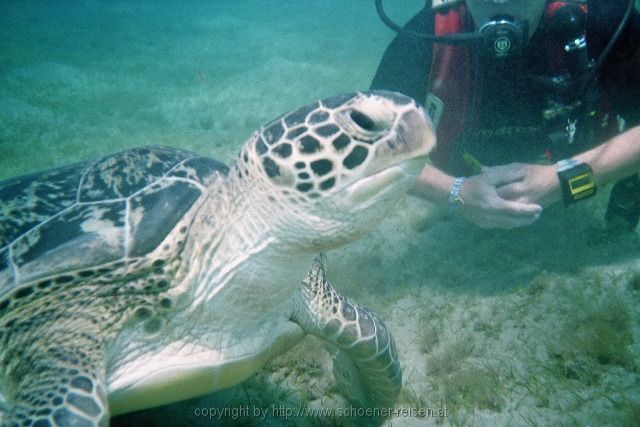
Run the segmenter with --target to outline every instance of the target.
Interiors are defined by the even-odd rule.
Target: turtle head
[[[286,218],[287,224],[302,223],[309,229],[307,241],[331,240],[339,234],[345,240],[350,240],[368,231],[372,225],[381,220],[401,195],[408,190],[425,163],[428,154],[435,144],[434,128],[422,109],[410,98],[394,92],[372,91],[332,97],[303,107],[281,117],[257,132],[243,148],[235,168],[239,178],[260,181],[260,187],[276,205],[279,213],[290,211],[297,218]]]

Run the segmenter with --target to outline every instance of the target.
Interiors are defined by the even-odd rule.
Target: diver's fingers
[[[507,165],[497,166],[484,169],[483,173],[486,174],[489,183],[495,186],[501,186],[503,185],[521,181],[526,177],[526,169],[524,164],[518,163],[513,163]]]
[[[521,182],[514,182],[516,183],[511,183],[500,186],[496,190],[498,195],[502,198],[508,200],[515,200],[519,199],[522,195],[524,191],[524,187]]]
[[[539,218],[543,209],[541,205],[530,203],[526,203],[515,201],[508,201],[504,201],[504,210],[502,214],[503,218],[502,223],[505,227],[502,228],[514,228],[532,224],[534,222]]]
[[[503,214],[515,217],[530,217],[539,216],[543,209],[541,205],[534,203],[527,203],[519,201],[504,200],[501,204],[502,205],[500,210]]]
[[[491,228],[510,229],[529,225],[539,219],[542,209],[541,205],[509,201],[504,201],[501,207],[491,212],[486,212],[479,214],[473,216],[472,221],[482,228]]]

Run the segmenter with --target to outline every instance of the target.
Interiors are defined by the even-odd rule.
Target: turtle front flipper
[[[9,406],[1,419],[1,426],[66,427],[82,427],[107,426],[109,421],[105,385],[105,371],[102,343],[78,323],[79,319],[74,313],[72,318],[50,318],[46,325],[42,316],[29,319],[14,318],[2,327],[5,338],[2,354],[2,372],[4,379],[3,394]]]
[[[296,307],[292,320],[298,323],[306,332],[325,340],[338,347],[340,351],[334,361],[334,373],[341,387],[350,394],[350,398],[365,408],[388,408],[393,407],[402,386],[402,375],[394,341],[385,324],[374,312],[351,301],[336,291],[327,281],[325,275],[325,258],[322,254],[315,260],[311,269],[304,279],[300,302]]]

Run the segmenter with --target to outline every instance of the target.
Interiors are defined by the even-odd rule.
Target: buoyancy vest
[[[572,2],[568,1],[550,1],[547,5],[541,24],[540,31],[535,37],[536,51],[533,58],[527,52],[528,59],[516,63],[518,69],[494,69],[481,60],[472,46],[436,43],[433,48],[425,106],[436,126],[438,142],[437,148],[431,157],[435,165],[451,173],[462,174],[472,173],[462,159],[462,153],[475,150],[471,154],[486,164],[506,163],[512,161],[530,161],[532,153],[554,160],[567,153],[557,150],[549,136],[549,123],[545,123],[544,114],[553,98],[534,88],[523,74],[527,74],[531,65],[538,67],[537,72],[549,76],[569,74],[564,44],[551,33],[549,23],[561,7]],[[434,16],[434,34],[441,35],[471,32],[474,24],[464,3],[460,3],[436,10]],[[508,83],[520,79],[512,96],[501,94],[502,82]],[[575,131],[569,122],[560,124],[560,131],[569,135],[566,139],[570,139]],[[595,123],[604,114],[602,107],[607,104],[601,101],[598,114],[590,121]],[[577,2],[582,11],[587,14],[587,3]],[[526,157],[518,157],[515,153],[527,151]],[[496,144],[494,152],[489,154],[491,144]]]
[[[469,117],[470,103],[475,103],[477,98],[469,96],[475,88],[472,85],[472,75],[478,74],[472,67],[472,55],[471,48],[465,45],[455,45],[434,43],[428,86],[428,92],[425,106],[435,125],[438,143],[437,148],[431,156],[433,163],[445,169],[446,167],[453,143],[463,130]],[[434,35],[446,35],[472,31],[473,24],[467,9],[463,3],[454,7],[437,10],[434,17]]]

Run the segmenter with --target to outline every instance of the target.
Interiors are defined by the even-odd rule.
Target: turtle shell
[[[186,151],[168,147],[143,147],[120,152],[92,162],[81,163],[9,179],[0,183],[0,296],[20,284],[40,277],[98,265],[125,258],[142,257],[157,247],[201,195],[212,174],[226,175],[228,168],[221,162]]]

